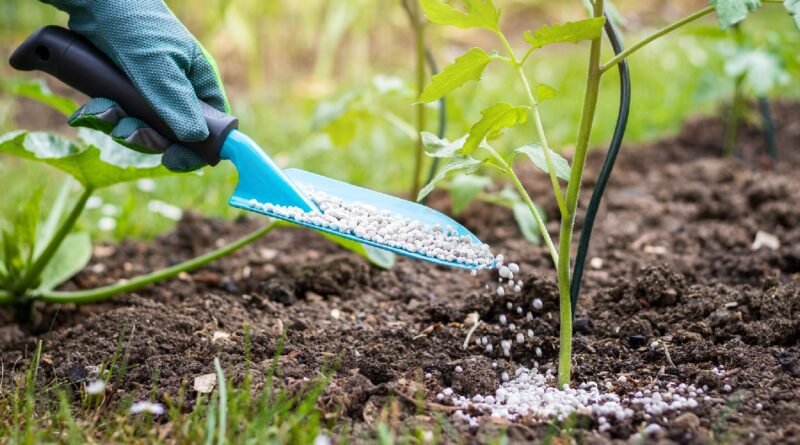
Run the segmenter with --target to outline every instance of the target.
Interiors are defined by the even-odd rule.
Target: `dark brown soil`
[[[13,325],[7,312],[0,311],[0,356],[8,369],[41,338],[46,342],[42,377],[78,381],[93,367],[110,360],[123,334],[130,349],[127,372],[119,390],[147,395],[157,374],[160,392],[174,394],[183,382],[213,371],[213,358],[218,355],[228,374],[241,379],[246,368],[242,338],[245,324],[252,330],[251,364],[259,371],[267,370],[282,331],[287,333],[286,349],[280,360],[283,383],[288,386],[317,375],[324,364],[341,359],[336,376],[319,404],[364,431],[375,418],[375,413],[392,395],[401,401],[403,422],[426,422],[439,409],[435,395],[447,386],[464,395],[492,392],[501,372],[538,363],[541,369],[553,368],[557,352],[558,312],[554,274],[545,249],[522,242],[509,211],[474,203],[461,220],[500,253],[521,264],[525,290],[503,300],[483,288],[489,274],[476,276],[401,258],[393,270],[380,270],[305,230],[278,230],[227,259],[181,278],[104,303],[79,307],[42,307],[33,326]],[[625,441],[651,421],[666,427],[647,441],[694,442],[800,443],[800,173],[800,105],[780,105],[775,108],[782,162],[774,166],[763,154],[763,136],[754,128],[742,130],[741,157],[718,158],[724,130],[718,121],[706,119],[688,124],[682,135],[650,145],[624,148],[599,216],[591,255],[596,267],[587,267],[575,341],[574,382],[613,380],[620,395],[664,381],[708,386],[712,400],[687,414],[674,413],[646,421],[638,415],[601,434],[591,422],[572,432],[582,443]],[[92,265],[67,286],[74,288],[93,287],[171,264],[256,228],[265,221],[254,217],[227,223],[188,215],[173,232],[153,242],[97,247]],[[537,336],[504,361],[499,350],[490,355],[474,344],[463,350],[466,316],[476,310],[484,322],[475,334],[490,337],[495,344],[508,333],[496,320],[505,313],[522,329],[533,329]],[[484,416],[479,431],[472,431],[455,418],[450,419],[469,441],[507,429],[513,441],[539,441],[548,434],[548,426],[529,422],[510,424]],[[549,203],[547,178],[531,170],[522,170],[523,179],[542,203]],[[530,322],[505,309],[507,300],[526,307],[538,296],[545,304]],[[780,240],[779,249],[750,249],[757,231],[769,232]],[[423,388],[427,405],[424,416],[415,416],[412,401],[418,388]],[[604,153],[597,151],[589,158],[587,177],[595,176]],[[447,210],[447,197],[439,194],[432,205]],[[728,373],[724,380],[711,371],[721,365]],[[216,331],[230,333],[230,338],[213,340]],[[551,222],[555,217],[555,206],[547,204]],[[544,357],[536,359],[534,348],[541,347]],[[593,183],[586,180],[584,202]]]

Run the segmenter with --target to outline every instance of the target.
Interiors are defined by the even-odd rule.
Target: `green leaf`
[[[480,166],[482,162],[467,156],[458,156],[451,159],[449,163],[442,168],[429,183],[422,188],[417,197],[417,201],[421,200],[435,189],[436,184],[448,177],[452,176],[456,173],[462,173],[467,174],[475,172]]]
[[[466,135],[452,142],[448,141],[428,132],[421,132],[424,147],[427,155],[431,157],[442,158],[449,158],[459,153],[469,135]]]
[[[70,116],[77,110],[78,106],[73,100],[53,93],[45,82],[40,79],[28,79],[24,80],[13,80],[4,83],[5,88],[9,93],[34,100],[46,105],[60,112],[66,116]]]
[[[526,106],[516,106],[506,103],[499,103],[480,112],[483,116],[481,120],[471,127],[469,136],[463,146],[463,153],[468,155],[474,151],[481,143],[485,138],[492,139],[499,137],[504,128],[511,128],[518,125],[524,124],[527,120],[527,116],[530,108]]]
[[[800,30],[800,0],[784,0],[784,6],[790,15],[792,17],[796,27]]]
[[[451,210],[454,215],[460,215],[468,206],[484,189],[492,184],[492,180],[484,176],[461,174],[457,174],[450,182],[449,191],[451,199]]]
[[[709,0],[709,3],[714,6],[722,29],[725,29],[745,19],[749,13],[757,9],[761,6],[761,0]]]
[[[546,173],[549,173],[543,147],[538,144],[535,143],[526,145],[515,150],[513,154],[526,154],[535,166]],[[552,161],[556,176],[561,179],[568,181],[570,177],[571,168],[567,160],[555,152],[550,149],[550,156]]]
[[[736,54],[727,61],[725,65],[725,74],[733,78],[737,78],[741,76],[745,76],[745,84],[757,95],[762,96],[766,95],[778,86],[787,84],[791,78],[782,65],[780,59],[774,55],[761,50],[745,50]]]
[[[558,94],[556,89],[545,84],[539,84],[535,90],[536,96],[539,101],[544,101],[549,100],[555,98]]]
[[[44,162],[71,175],[87,188],[96,189],[142,178],[166,176],[175,174],[160,165],[160,156],[140,154],[116,143],[104,134],[82,128],[79,133],[82,141],[87,144],[82,146],[51,133],[17,131],[0,136],[0,152],[31,160]]]
[[[38,286],[38,290],[50,290],[67,281],[84,268],[88,263],[92,255],[92,249],[91,240],[89,234],[84,232],[70,233],[63,241],[56,252],[43,270],[40,278],[42,283]]]
[[[512,207],[513,214],[516,222],[524,238],[531,243],[537,245],[541,242],[538,226],[527,205],[521,201],[517,201]],[[542,216],[544,212],[538,211],[539,215]]]
[[[318,232],[324,237],[350,251],[363,257],[375,265],[384,269],[388,269],[392,268],[395,262],[395,256],[392,252],[374,247],[369,245],[362,244],[352,240],[323,232]]]
[[[551,26],[545,25],[541,27],[532,33],[528,31],[524,33],[524,38],[534,49],[557,43],[577,43],[583,40],[592,40],[598,38],[601,34],[605,21],[604,17],[586,19],[574,22],[569,22],[562,24],[556,24]]]
[[[433,76],[431,81],[425,88],[418,98],[419,102],[426,103],[438,100],[445,95],[462,86],[469,81],[479,81],[485,68],[492,59],[490,55],[480,48],[472,48],[464,54],[456,59],[454,63],[444,68],[444,70]]]
[[[430,21],[437,24],[454,26],[463,29],[480,27],[495,32],[499,31],[498,24],[501,11],[495,7],[491,0],[463,0],[465,7],[465,13],[450,6],[441,0],[419,0],[423,10]]]

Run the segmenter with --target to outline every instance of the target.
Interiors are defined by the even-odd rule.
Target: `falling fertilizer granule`
[[[418,221],[397,216],[386,210],[382,210],[370,205],[358,202],[346,203],[340,199],[308,187],[299,186],[315,203],[323,212],[304,212],[301,208],[258,203],[255,199],[249,202],[250,206],[260,210],[277,214],[289,219],[326,228],[392,247],[444,261],[454,262],[480,268],[491,268],[495,260],[488,245],[476,243],[468,236],[459,236],[452,227],[430,226]]]

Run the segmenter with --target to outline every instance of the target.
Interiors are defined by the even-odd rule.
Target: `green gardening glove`
[[[214,60],[161,0],[41,0],[69,13],[69,29],[86,38],[109,57],[123,71],[153,109],[172,130],[180,141],[193,142],[205,140],[209,134],[205,119],[203,102],[220,111],[230,112],[221,79]],[[179,144],[174,144],[140,120],[129,116],[114,102],[105,98],[93,98],[69,118],[69,125],[92,128],[110,134],[115,141],[137,151],[148,153],[163,153],[162,162],[168,169],[175,171],[190,171],[204,166],[205,162],[194,152]]]

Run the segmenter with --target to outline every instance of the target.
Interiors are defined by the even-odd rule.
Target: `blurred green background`
[[[298,167],[384,191],[405,193],[410,186],[415,144],[414,111],[414,36],[400,0],[271,0],[167,0],[174,11],[217,59],[240,127],[258,141],[281,165]],[[730,33],[718,31],[714,14],[653,44],[632,57],[633,103],[626,141],[630,144],[674,134],[689,116],[716,113],[731,96],[733,81],[723,73],[733,42]],[[213,216],[234,217],[240,213],[225,204],[235,185],[236,172],[230,165],[221,165],[204,173],[119,185],[100,192],[79,224],[100,238],[151,237],[171,227],[177,214],[163,203]],[[551,147],[569,153],[575,138],[585,79],[586,45],[564,45],[539,51],[528,67],[534,80],[556,87],[560,96],[543,104],[543,117]],[[800,35],[780,5],[766,5],[741,27],[750,45],[776,53],[790,80],[772,89],[773,98],[792,98],[800,95]],[[512,70],[498,64],[488,69],[480,85],[473,83],[448,97],[448,138],[459,138],[480,116],[480,110],[497,101],[524,103]],[[65,176],[49,167],[0,155],[0,219],[6,218],[39,187],[45,187],[45,201],[53,199]],[[74,135],[59,114],[42,105],[10,94],[5,86],[30,75],[13,72],[5,62],[0,65],[0,132],[18,129],[45,130]],[[516,47],[523,49],[522,32],[542,25],[585,17],[581,2],[495,0],[503,10],[502,26]],[[0,4],[0,56],[4,62],[16,44],[41,25],[66,23],[66,16],[50,6],[31,0],[3,0]],[[615,4],[624,20],[623,33],[627,45],[660,26],[705,6],[703,1],[619,1]],[[472,46],[501,49],[493,34],[429,25],[428,44],[441,68]],[[601,150],[612,134],[617,111],[618,80],[615,73],[605,77],[592,144]],[[499,146],[508,150],[535,139],[531,125],[509,133]],[[438,104],[431,104],[425,129],[436,132]],[[48,84],[58,93],[85,100],[53,81]]]

